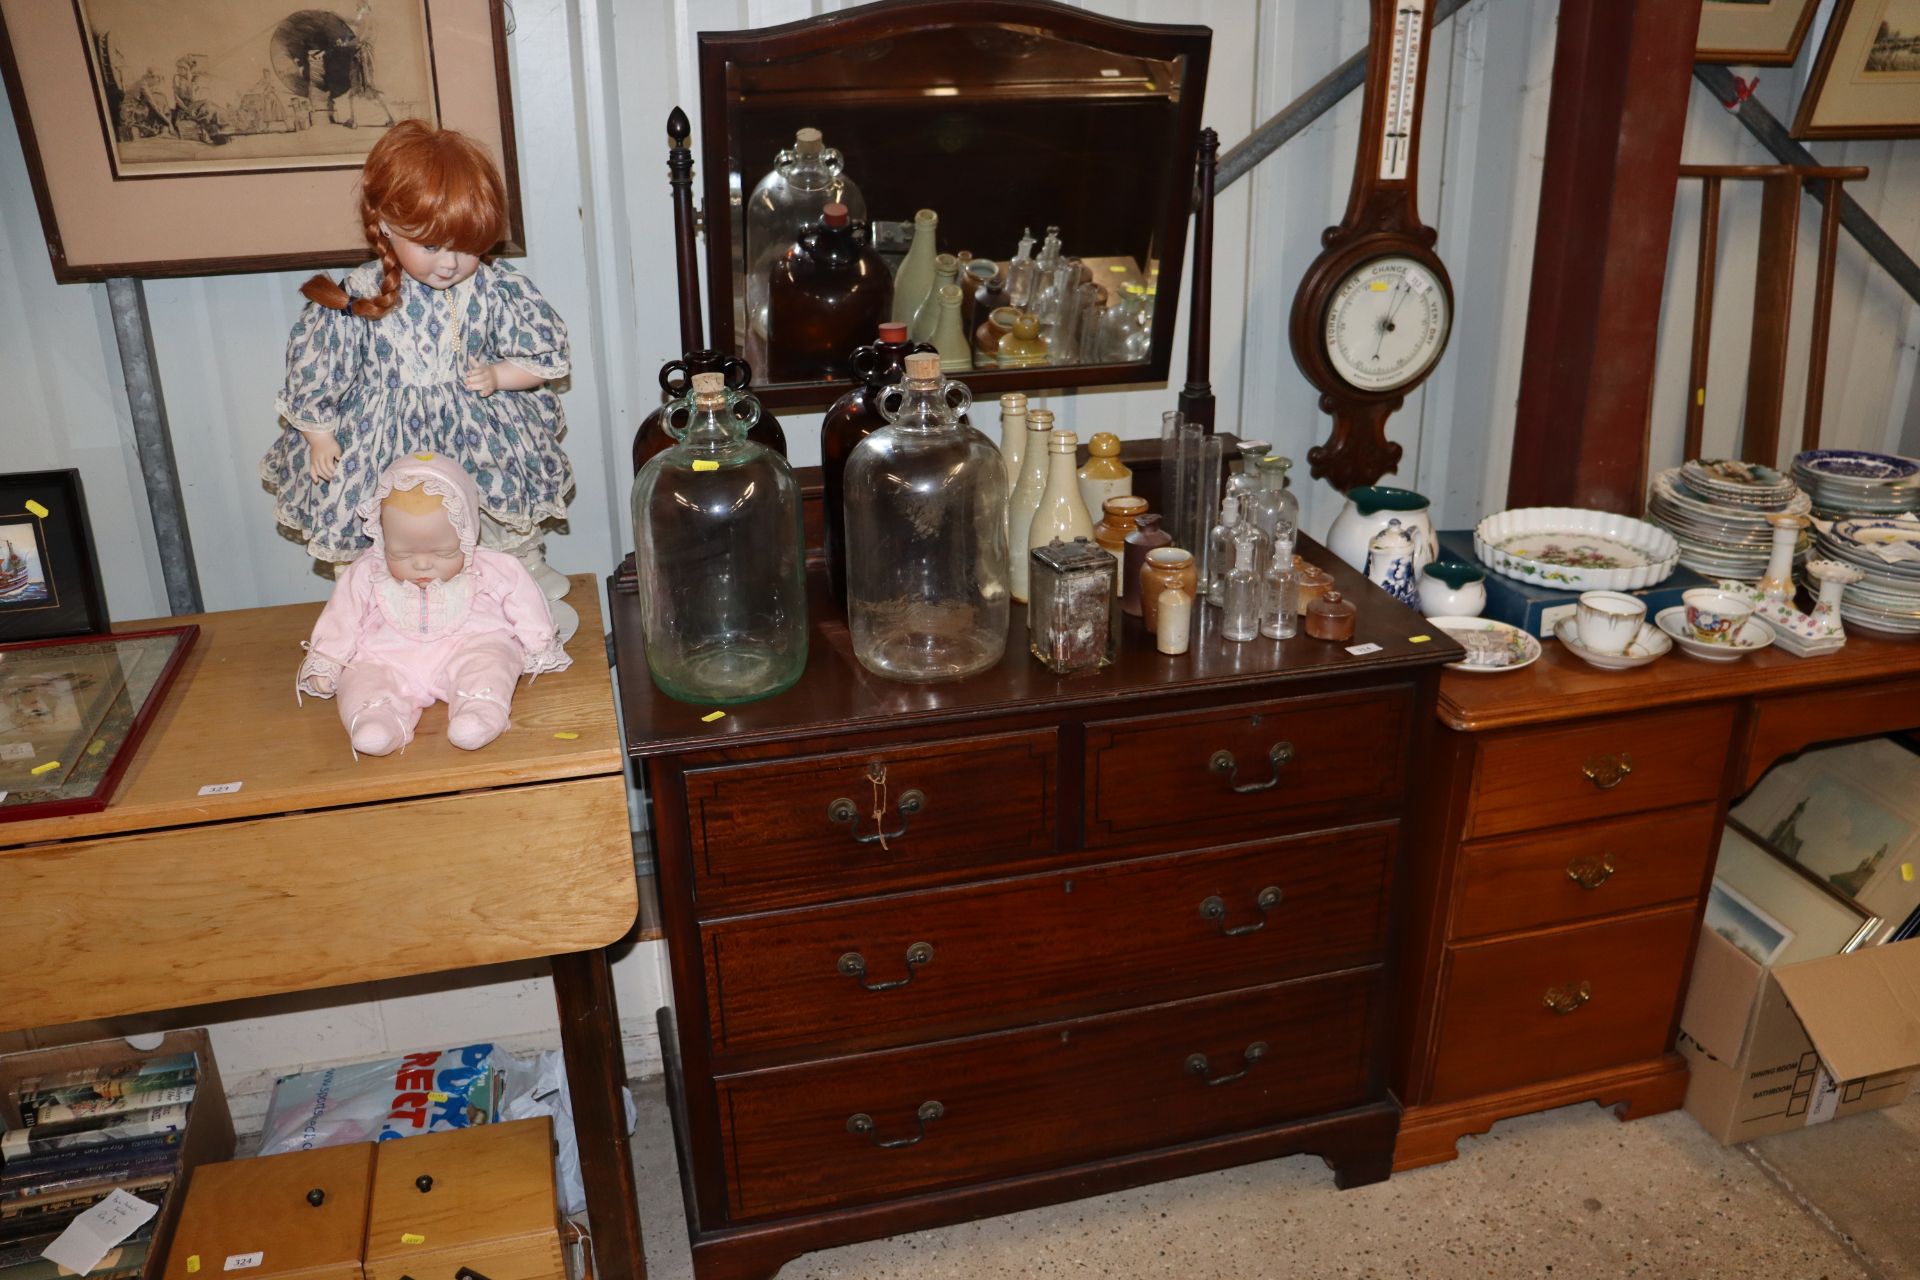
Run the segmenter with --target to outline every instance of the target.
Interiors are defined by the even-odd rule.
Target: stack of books
[[[54,1280],[64,1273],[41,1254],[69,1223],[117,1189],[159,1206],[179,1172],[181,1146],[196,1085],[197,1063],[192,1052],[21,1080],[11,1101],[21,1124],[0,1134],[0,1280]],[[156,1218],[144,1225],[89,1273],[89,1280],[130,1280],[141,1275]]]

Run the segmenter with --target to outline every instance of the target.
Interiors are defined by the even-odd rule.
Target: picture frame
[[[1795,139],[1920,138],[1920,0],[1836,0],[1790,131]]]
[[[392,119],[415,114],[474,136],[500,164],[507,191],[508,230],[495,255],[524,254],[524,232],[506,45],[505,0],[218,0],[189,7],[196,25],[180,26],[182,6],[155,6],[148,0],[0,0],[0,70],[17,125],[54,277],[59,282],[349,267],[371,258],[357,211],[356,186],[366,150]]]
[[[65,470],[0,474],[0,643],[100,634],[109,630],[110,623],[79,471]]]
[[[1704,0],[1695,57],[1696,62],[1750,65],[1791,65],[1797,61],[1820,0]]]
[[[1847,954],[1868,944],[1881,921],[1804,869],[1771,853],[1752,832],[1729,820],[1723,831],[1714,878],[1787,933],[1784,944],[1775,949],[1772,964],[1785,965],[1830,955]]]
[[[1772,965],[1793,941],[1793,931],[1764,911],[1737,890],[1717,878],[1712,882],[1703,923],[1763,967]]]
[[[0,823],[95,812],[106,809],[198,638],[199,627],[188,625],[150,630],[0,645],[0,779]]]

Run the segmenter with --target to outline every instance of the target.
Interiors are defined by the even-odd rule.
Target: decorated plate
[[[1528,666],[1540,657],[1542,650],[1541,642],[1531,634],[1505,623],[1480,617],[1434,616],[1426,620],[1468,649],[1468,660],[1447,664],[1450,669],[1480,673],[1514,671]],[[1479,636],[1498,637],[1499,645],[1493,646]],[[1483,657],[1480,651],[1483,645],[1488,646]]]
[[[1797,454],[1792,463],[1797,468],[1817,477],[1864,481],[1892,481],[1910,479],[1920,474],[1920,462],[1894,455],[1852,450],[1813,450]]]
[[[1572,508],[1526,508],[1500,512],[1480,522],[1474,536],[1476,558],[1491,569],[1514,579],[1566,590],[1632,590],[1654,585],[1668,577],[1677,562],[1679,547],[1672,534],[1657,525],[1614,513]]]

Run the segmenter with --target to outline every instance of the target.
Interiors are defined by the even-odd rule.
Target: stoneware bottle
[[[1026,419],[1027,441],[1023,457],[1021,475],[1009,498],[1008,511],[1009,548],[1018,547],[1020,553],[1011,555],[1009,580],[1013,599],[1023,604],[1028,600],[1027,534],[1045,488],[1048,476],[1048,438],[1052,431],[1054,414],[1045,408],[1029,408]]]
[[[1127,537],[1138,527],[1137,518],[1148,509],[1148,501],[1135,495],[1106,499],[1101,520],[1095,526],[1095,542],[1114,556],[1118,565],[1115,584],[1116,596],[1123,593],[1125,575],[1125,548]]]
[[[913,236],[908,253],[895,273],[891,321],[909,323],[911,340],[922,341],[927,339],[912,332],[912,322],[932,291],[935,280],[936,241],[938,216],[932,209],[921,209],[915,214]]]
[[[1102,432],[1092,436],[1089,442],[1089,460],[1079,471],[1078,476],[1083,498],[1090,512],[1101,512],[1107,499],[1132,494],[1133,472],[1119,460],[1121,445],[1118,437],[1112,433]]]
[[[1158,527],[1162,516],[1158,513],[1144,512],[1136,517],[1137,527],[1126,536],[1123,561],[1122,610],[1134,616],[1142,616],[1143,608],[1140,597],[1140,572],[1149,551],[1172,544],[1172,534]]]
[[[1043,365],[1048,361],[1048,343],[1040,334],[1040,320],[1030,312],[1016,313],[1011,330],[999,343],[999,365],[1004,368],[1029,367]]]
[[[943,373],[964,373],[972,370],[971,347],[961,315],[962,292],[958,286],[950,283],[941,285],[937,291],[939,306],[939,316],[932,342],[941,359],[941,368]]]
[[[1019,392],[1010,392],[1000,396],[1001,426],[1001,453],[1005,465],[1010,493],[1017,485],[1020,477],[1026,442],[1027,396]]]
[[[1025,551],[1047,546],[1054,538],[1068,544],[1076,538],[1093,539],[1093,523],[1079,490],[1075,465],[1079,438],[1073,431],[1057,430],[1050,433],[1048,447],[1049,459],[1046,485],[1030,525]]]
[[[927,295],[916,312],[910,324],[910,332],[914,340],[932,342],[939,327],[943,288],[956,285],[957,271],[957,259],[952,254],[936,254],[934,277]]]
[[[1178,590],[1191,599],[1195,594],[1198,578],[1198,568],[1192,553],[1176,547],[1164,546],[1148,553],[1141,569],[1139,585],[1143,621],[1149,631],[1157,634],[1158,607],[1163,592],[1169,589]]]

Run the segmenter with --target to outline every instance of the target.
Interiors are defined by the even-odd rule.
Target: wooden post
[[[1787,359],[1801,186],[1800,175],[1790,169],[1762,181],[1762,204],[1746,395],[1739,457],[1771,467],[1777,465]]]
[[[1206,434],[1214,433],[1216,402],[1210,379],[1210,325],[1214,211],[1214,186],[1220,142],[1216,131],[1206,127],[1200,131],[1195,197],[1195,224],[1190,304],[1187,382],[1178,396],[1178,407],[1186,420],[1200,424]]]
[[[1647,428],[1675,188],[1701,7],[1669,0],[1562,0],[1508,499],[1509,506],[1566,505],[1635,513],[1641,506],[1648,451]]]
[[[1809,356],[1809,365],[1801,443],[1802,451],[1820,448],[1820,440],[1835,278],[1837,242],[1844,201],[1839,178],[1825,178],[1824,183],[1825,199],[1822,219]]]
[[[1709,361],[1717,259],[1717,233],[1719,218],[1721,181],[1717,176],[1703,179],[1700,236],[1685,435],[1685,458],[1702,457],[1705,400]]]

